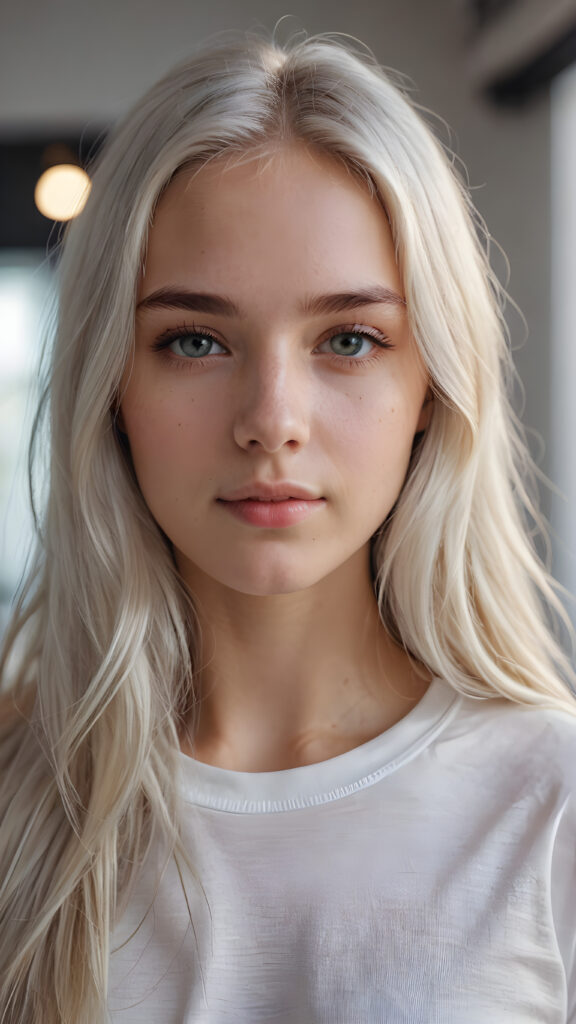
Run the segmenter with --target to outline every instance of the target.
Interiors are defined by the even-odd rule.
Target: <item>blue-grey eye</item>
[[[363,343],[373,344],[367,337],[359,333],[349,332],[341,332],[331,336],[329,340],[331,345],[336,341],[345,351],[337,351],[334,354],[348,356],[357,354],[361,348]]]
[[[177,354],[181,354],[194,357],[195,356],[201,357],[209,354],[211,349],[215,342],[209,335],[197,333],[184,334],[174,339],[169,346]],[[179,345],[179,351],[174,347]]]

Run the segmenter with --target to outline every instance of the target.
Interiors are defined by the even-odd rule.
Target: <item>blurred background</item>
[[[465,165],[475,201],[494,239],[492,263],[524,317],[510,304],[508,316],[516,364],[522,384],[514,402],[526,426],[533,456],[554,487],[541,484],[541,506],[553,529],[553,572],[570,591],[576,592],[576,393],[576,0],[354,0],[225,0],[97,0],[21,0],[0,6],[0,630],[21,574],[32,532],[26,481],[26,445],[37,394],[39,346],[50,336],[56,265],[54,246],[70,212],[54,192],[54,169],[66,164],[73,209],[85,185],[71,182],[97,151],[111,125],[145,89],[204,38],[226,29],[276,30],[280,42],[298,32],[346,32],[369,45],[380,62],[408,76],[415,101],[439,115],[438,132]]]

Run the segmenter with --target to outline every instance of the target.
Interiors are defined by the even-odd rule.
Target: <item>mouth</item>
[[[257,504],[268,505],[294,503],[297,502],[301,504],[314,504],[326,500],[322,497],[316,498],[305,498],[293,496],[288,496],[284,497],[268,498],[251,497],[247,497],[240,499],[216,499],[220,503],[233,505],[246,504]]]
[[[305,520],[327,503],[324,498],[300,498],[275,496],[274,498],[249,497],[237,499],[217,499],[219,503],[227,506],[227,511],[251,527],[272,528],[293,526]]]
[[[285,495],[285,496],[270,498],[266,498],[254,496],[249,496],[242,499],[236,499],[234,500],[249,501],[268,503],[276,503],[288,501],[294,501],[317,500],[298,497],[290,495]],[[235,499],[220,499],[218,500],[229,501]]]
[[[248,500],[249,501],[266,503],[302,500],[306,501],[318,500],[319,496],[315,487],[301,481],[287,479],[265,480],[255,477],[236,489],[231,489],[227,495],[219,495],[218,499],[229,503]]]

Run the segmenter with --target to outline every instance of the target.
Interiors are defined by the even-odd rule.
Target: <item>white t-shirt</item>
[[[576,720],[563,712],[525,708],[502,699],[472,700],[436,678],[411,712],[379,737],[328,761],[277,772],[247,773],[221,769],[180,755],[185,804],[184,837],[206,894],[185,874],[183,879],[193,927],[176,867],[171,861],[158,885],[153,855],[143,870],[126,913],[113,934],[109,1010],[113,1024],[431,1024],[563,1024],[576,1021]]]

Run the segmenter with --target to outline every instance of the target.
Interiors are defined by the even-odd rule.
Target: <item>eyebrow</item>
[[[185,289],[167,286],[154,291],[137,304],[137,311],[148,309],[185,309],[215,315],[234,316],[245,320],[246,314],[229,297],[208,293],[191,292]],[[406,307],[406,301],[392,289],[382,285],[372,285],[343,292],[324,294],[308,297],[301,306],[301,312],[306,315],[319,315],[340,312],[369,305],[381,304]]]

